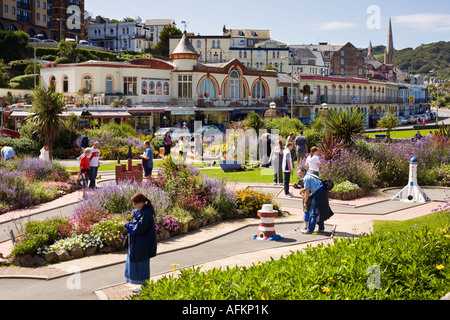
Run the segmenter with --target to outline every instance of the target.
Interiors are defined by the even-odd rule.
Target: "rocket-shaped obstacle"
[[[399,193],[393,198],[393,200],[405,202],[412,202],[425,203],[431,200],[426,194],[419,186],[417,181],[418,165],[418,161],[414,156],[410,162],[410,169],[409,182],[407,186]]]

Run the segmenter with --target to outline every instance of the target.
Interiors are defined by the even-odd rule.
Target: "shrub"
[[[0,138],[0,146],[9,146],[13,148],[18,155],[25,155],[38,156],[40,152],[40,147],[37,142],[33,141],[34,140],[22,138],[18,139]]]
[[[35,251],[38,255],[42,255],[50,252],[54,252],[61,249],[64,250],[70,250],[77,244],[81,246],[83,250],[85,250],[90,247],[98,246],[99,248],[103,248],[103,239],[100,238],[100,236],[94,233],[87,233],[89,234],[74,235],[74,236],[59,240],[52,244],[48,246],[44,246]]]
[[[305,130],[306,128],[304,124],[298,119],[292,119],[289,117],[285,117],[281,118],[277,118],[273,119],[267,123],[266,128],[272,130],[277,129],[275,130],[279,130],[279,134],[280,138],[287,138],[291,132],[293,132],[297,135],[301,130]]]
[[[19,256],[30,255],[34,254],[41,248],[45,247],[49,242],[49,237],[47,234],[35,233],[31,233],[25,235],[23,239],[16,243],[11,253],[12,256]]]
[[[139,295],[129,298],[135,300],[354,300],[438,300],[450,291],[448,280],[450,273],[449,263],[450,245],[448,230],[441,232],[425,229],[412,229],[406,232],[373,234],[359,238],[340,239],[332,244],[320,244],[314,248],[310,246],[302,252],[297,252],[277,260],[273,259],[265,263],[258,263],[248,267],[239,267],[204,271],[200,268],[185,269],[177,276],[172,275],[166,276],[156,281],[151,281],[144,287]],[[370,286],[376,284],[369,281],[376,269],[381,272],[380,291]],[[300,265],[306,272],[297,272]]]
[[[98,223],[93,226],[92,230],[94,234],[99,236],[103,241],[104,245],[113,247],[117,249],[123,249],[123,244],[125,239],[127,235],[127,232],[125,228],[125,222],[123,218],[104,219]]]
[[[69,220],[58,218],[50,219],[40,221],[30,221],[26,223],[24,231],[25,234],[44,234],[48,236],[48,242],[54,242],[58,237],[58,233],[59,229],[63,227],[68,225]]]
[[[362,157],[355,151],[351,149],[343,149],[336,157],[331,160],[322,160],[320,175],[325,180],[331,180],[336,184],[346,181],[356,184],[363,188],[368,187],[372,187],[376,184],[377,172],[374,167],[374,165]]]
[[[268,194],[254,190],[249,188],[236,191],[236,203],[237,211],[242,214],[246,217],[257,217],[257,212],[261,209],[264,204],[270,204],[274,205],[274,210],[279,210],[279,204],[274,201],[272,194]]]
[[[34,74],[32,75],[24,75],[15,77],[10,80],[10,86],[16,89],[25,89],[30,90],[34,88],[35,79],[37,84],[39,83],[39,76],[38,74]]]
[[[1,169],[0,172],[0,202],[8,205],[13,208],[30,206],[33,202],[34,193],[32,189],[20,173],[16,171],[12,171]]]
[[[344,181],[336,185],[335,186],[332,190],[332,192],[338,192],[345,193],[349,192],[353,190],[357,190],[362,189],[356,184],[354,184],[348,181]]]

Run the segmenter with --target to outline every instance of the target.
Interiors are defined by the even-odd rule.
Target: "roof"
[[[224,35],[230,35],[235,38],[240,38],[238,37],[245,38],[250,38],[267,39],[271,39],[270,30],[260,30],[240,29],[227,29],[224,33]]]
[[[145,25],[152,26],[162,26],[170,24],[174,24],[175,22],[175,20],[171,19],[146,19],[145,21]]]
[[[296,50],[295,48],[296,56],[297,58],[302,59],[317,59],[317,58],[312,52],[310,49],[302,48],[297,48]]]
[[[183,36],[184,37],[182,37],[174,51],[173,50],[172,54],[198,54],[191,42],[187,36],[185,32]]]
[[[287,83],[291,84],[292,80],[293,78],[293,83],[295,84],[297,84],[300,82],[295,78],[296,77],[292,78],[290,74],[282,73],[278,73],[278,83]]]

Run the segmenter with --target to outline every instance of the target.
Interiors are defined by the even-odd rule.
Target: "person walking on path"
[[[154,164],[153,162],[154,156],[150,141],[149,142],[148,140],[144,142],[144,146],[145,150],[143,155],[140,155],[140,156],[142,160],[142,164],[144,171],[144,175],[148,181],[152,176],[152,172]]]
[[[329,197],[328,192],[323,185],[322,181],[315,175],[309,172],[304,176],[303,182],[304,181],[305,196],[304,203],[304,211],[309,211],[309,220],[307,229],[302,230],[302,233],[307,234],[313,233],[315,229],[318,223],[319,228],[318,232],[325,232],[325,225],[324,223],[334,215],[329,205]],[[310,209],[308,207],[310,202]]]
[[[171,154],[172,142],[172,141],[169,130],[165,135],[163,139],[163,143],[165,151],[165,154],[164,154],[166,158]]]
[[[276,183],[283,184],[283,163],[284,149],[283,144],[281,140],[278,140],[276,146],[272,149],[270,157],[271,162],[273,166],[274,174],[274,178],[273,182],[275,186],[276,185],[278,184]]]
[[[287,144],[287,148],[284,150],[283,155],[283,161],[282,166],[283,164],[284,180],[284,187],[285,195],[289,198],[293,197],[292,196],[289,191],[290,179],[290,178],[293,173],[293,164],[291,152],[294,148],[294,144],[291,142]]]
[[[89,147],[89,144],[88,131],[85,131],[84,135],[82,135],[81,140],[81,146],[80,144],[83,154],[84,152],[84,150]]]
[[[142,194],[137,194],[130,199],[135,209],[132,220],[125,225],[128,234],[125,246],[128,250],[124,276],[125,282],[135,285],[141,286],[145,285],[150,278],[150,259],[156,256],[157,252],[157,243],[155,221],[155,211],[149,199]],[[140,291],[140,287],[132,289],[136,293]]]
[[[286,148],[289,143],[292,143],[295,147],[295,139],[296,141],[295,133],[293,132],[291,132],[288,137],[286,143]],[[295,159],[295,153],[296,153],[294,148],[290,151],[291,155],[292,163],[294,163]]]
[[[8,146],[6,146],[2,148],[1,153],[1,157],[2,161],[11,161],[15,159],[16,157],[16,156],[15,152],[13,148]]]
[[[182,162],[183,164],[186,160],[188,152],[188,144],[186,140],[185,142],[184,136],[181,136],[179,141],[176,146],[179,152],[180,159],[181,158],[182,158]]]
[[[88,187],[89,180],[90,176],[90,166],[89,157],[91,153],[91,149],[90,148],[86,148],[83,155],[80,160],[80,164],[78,176],[78,180],[82,179],[82,190],[83,194],[82,198],[86,200],[86,190]]]
[[[304,131],[300,131],[300,133],[298,137],[296,138],[295,143],[295,144],[297,148],[297,166],[300,168],[302,162],[306,155],[307,149],[307,140],[303,135]]]
[[[100,167],[99,160],[100,155],[99,152],[99,143],[100,142],[96,141],[91,149],[91,153],[89,157],[90,163],[90,181],[89,188],[94,189],[96,188],[96,180],[98,173],[99,165]]]
[[[320,159],[318,156],[318,149],[317,147],[313,147],[312,149],[311,147],[311,153],[308,157],[306,161],[306,167],[308,168],[309,172],[314,174],[318,176],[319,175],[320,165]]]

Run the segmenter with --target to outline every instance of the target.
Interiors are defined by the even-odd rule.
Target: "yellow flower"
[[[444,235],[445,238],[450,238],[450,235]]]
[[[205,285],[209,285],[210,283],[208,280],[206,283],[205,281]]]
[[[342,262],[340,263],[347,263],[348,261],[344,259],[340,261]]]
[[[334,281],[333,277],[329,277],[328,280],[330,282],[334,282]]]
[[[438,270],[441,270],[445,268],[443,265],[440,265],[436,266],[437,271]]]
[[[323,293],[327,293],[331,290],[330,289],[326,287],[322,287],[321,289]]]
[[[174,264],[176,263],[170,265],[174,267],[180,266],[180,264]]]

